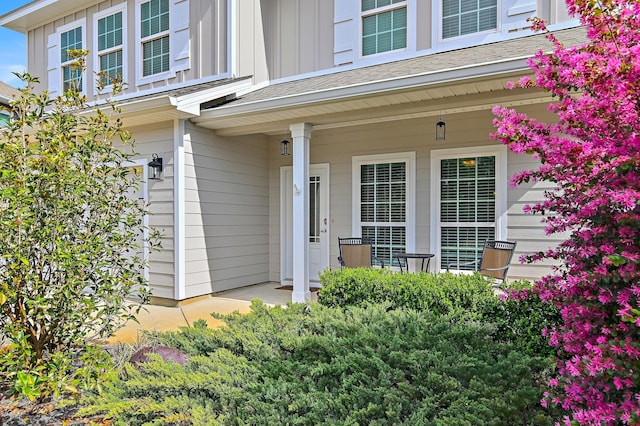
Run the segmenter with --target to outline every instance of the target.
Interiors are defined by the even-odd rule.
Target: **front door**
[[[309,196],[309,233],[308,237],[309,249],[309,277],[311,282],[319,282],[319,273],[329,266],[329,164],[310,165],[308,186]],[[293,188],[292,167],[281,167],[281,282],[291,284],[293,275]]]

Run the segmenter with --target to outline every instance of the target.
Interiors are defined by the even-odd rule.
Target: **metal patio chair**
[[[372,267],[374,259],[378,260],[384,268],[384,262],[381,260],[373,257],[372,243],[371,239],[358,237],[348,237],[344,238],[338,237],[339,251],[338,261],[340,262],[341,268]]]
[[[472,262],[454,263],[449,263],[446,269],[460,269],[461,266],[474,266],[474,270],[487,277],[502,282],[506,279],[507,274],[515,249],[517,242],[492,240],[487,240],[484,244],[482,254],[480,259]]]

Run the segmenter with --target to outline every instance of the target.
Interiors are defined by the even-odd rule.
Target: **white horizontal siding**
[[[408,120],[372,125],[313,132],[311,136],[310,163],[327,163],[331,164],[330,263],[331,268],[339,268],[337,238],[353,235],[351,215],[353,198],[351,182],[353,156],[415,151],[416,155],[416,221],[415,236],[416,250],[434,252],[436,248],[430,247],[430,151],[437,149],[494,145],[499,143],[490,139],[489,134],[495,131],[492,124],[493,117],[489,110],[443,117],[447,124],[447,139],[443,142],[435,142],[434,137],[436,120]],[[522,207],[527,203],[543,200],[544,191],[551,185],[541,183],[528,187],[514,188],[507,186],[507,238],[519,241],[510,273],[511,278],[537,278],[551,272],[550,262],[533,265],[521,265],[518,260],[520,256],[548,249],[562,240],[565,236],[546,236],[539,216],[527,215],[522,212]],[[270,175],[270,242],[270,280],[278,281],[280,277],[279,217],[280,213],[280,166],[291,166],[291,157],[280,157],[278,147],[278,142],[289,135],[282,135],[271,139],[269,153],[272,164]],[[509,153],[507,171],[510,177],[515,171],[536,167],[536,162],[529,156]],[[529,107],[530,112],[545,113],[545,106]]]
[[[150,161],[153,153],[163,158],[164,168],[161,180],[148,180],[149,196],[149,225],[159,231],[162,236],[162,248],[160,252],[154,252],[150,253],[149,280],[153,296],[174,299],[174,207],[173,200],[174,196],[173,189],[173,122],[155,124],[151,126],[140,126],[129,129],[135,138],[135,151],[140,153],[136,156]]]

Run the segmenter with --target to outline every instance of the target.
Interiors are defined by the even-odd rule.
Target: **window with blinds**
[[[374,256],[384,261],[385,265],[397,265],[397,259],[392,259],[392,253],[405,251],[406,247],[407,209],[407,178],[406,163],[402,162],[392,163],[362,164],[360,172],[360,217],[362,237],[372,239]]]
[[[83,49],[82,31],[82,27],[78,27],[62,33],[61,33],[60,37],[62,77],[63,87],[64,91],[72,90],[83,91],[82,76],[82,71],[80,67],[74,65],[75,59],[70,51]]]
[[[169,0],[153,0],[140,4],[141,10],[141,29],[143,64],[143,76],[148,76],[169,71]]]
[[[440,221],[441,268],[446,269],[449,263],[471,262],[479,259],[484,241],[495,238],[496,230],[496,156],[480,156],[478,157],[454,158],[441,160],[440,193]],[[465,269],[474,269],[470,266]]]
[[[442,38],[444,39],[497,29],[497,0],[442,0]]]
[[[362,20],[362,55],[364,56],[406,48],[407,44],[407,4],[406,0],[361,0]]]
[[[99,70],[103,75],[101,76],[103,84],[107,86],[111,85],[112,79],[116,79],[121,78],[123,67],[123,42],[122,11],[114,14],[107,16],[97,21],[98,30],[97,34],[98,42],[98,52]]]

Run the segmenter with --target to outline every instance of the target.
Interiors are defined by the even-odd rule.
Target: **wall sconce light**
[[[150,171],[150,175],[149,179],[154,180],[160,180],[161,178],[160,176],[163,169],[163,160],[160,156],[159,158],[157,153],[152,154],[152,160],[148,164]]]
[[[290,156],[289,147],[290,142],[287,140],[282,140],[280,143],[281,156]]]
[[[435,140],[438,141],[444,141],[446,136],[446,124],[443,120],[442,122],[442,117],[440,113],[440,119],[436,124],[436,133]]]

